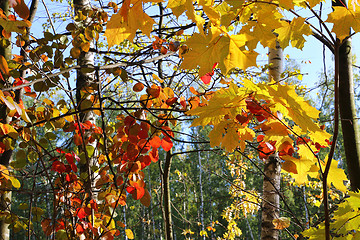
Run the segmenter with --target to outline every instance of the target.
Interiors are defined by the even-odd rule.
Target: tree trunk
[[[165,239],[168,240],[173,240],[173,230],[172,223],[171,204],[170,187],[169,180],[172,158],[171,150],[169,150],[166,154],[164,167],[162,177],[163,198],[163,205],[164,209],[163,214],[165,233]]]
[[[339,106],[345,153],[348,173],[351,185],[351,190],[356,191],[360,191],[360,130],[356,114],[356,110],[354,96],[354,88],[352,66],[351,41],[352,40],[348,39],[343,41],[339,49]],[[337,0],[332,2],[332,6],[346,7],[346,1]]]
[[[87,195],[86,200],[88,201],[93,198],[93,179],[91,167],[96,163],[96,159],[94,158],[95,152],[93,151],[87,151],[90,145],[95,151],[96,147],[96,141],[91,142],[93,143],[86,142],[91,133],[89,131],[85,131],[81,137],[83,141],[82,145],[79,146],[79,151],[80,155],[82,154],[81,162],[80,167],[80,173],[84,182],[84,187]],[[86,101],[91,101],[91,92],[88,91],[89,87],[94,84],[95,80],[94,72],[89,73],[87,72],[83,72],[81,69],[77,71],[76,88],[76,101],[78,110],[82,111],[82,103]],[[94,53],[89,51],[87,52],[82,51],[78,59],[78,65],[83,66],[83,68],[94,66]],[[89,0],[74,0],[75,13],[82,12],[91,9],[91,5]],[[89,111],[85,112],[80,112],[79,116],[78,123],[83,123],[88,121],[92,124],[95,124],[95,115],[93,111]],[[91,18],[88,17],[84,22],[85,25],[91,21]],[[91,40],[90,44],[90,48],[93,48],[95,46]]]
[[[355,191],[360,191],[360,130],[356,114],[356,108],[354,98],[354,88],[352,68],[351,39],[348,39],[342,43],[339,49],[339,105],[340,115],[343,137],[344,147],[347,165],[347,168],[352,190]]]
[[[202,176],[202,170],[203,172],[202,165],[202,161],[200,151],[198,151],[198,155],[199,171],[199,179],[200,197],[200,214],[201,230],[203,231],[205,230],[204,221],[204,202],[203,193]],[[205,234],[204,236],[203,234],[202,239],[205,240],[206,238]]]
[[[279,240],[279,230],[275,229],[273,224],[273,220],[279,217],[279,196],[278,192],[280,189],[281,169],[281,165],[278,157],[273,154],[266,160],[264,170],[263,195],[262,211],[261,230],[261,240]]]
[[[272,154],[265,162],[264,170],[263,193],[262,213],[261,226],[261,240],[275,240],[279,239],[279,230],[275,229],[273,224],[273,220],[279,217],[279,197],[281,174],[281,166],[279,158],[276,154]],[[283,71],[283,63],[282,65],[283,54],[278,42],[276,42],[276,49],[269,49],[269,78],[277,82],[281,81],[280,80],[281,74]]]
[[[0,194],[0,210],[5,212],[10,212],[11,191],[7,191]],[[9,224],[4,221],[5,220],[0,220],[0,239],[8,240],[10,237],[10,233]],[[12,156],[13,150],[10,149],[3,152],[0,157],[0,164],[8,167]],[[12,120],[7,115],[7,106],[4,104],[0,106],[0,119],[1,123],[8,123]],[[10,43],[8,47],[0,47],[0,53],[7,61],[11,59],[11,46]],[[6,16],[9,14],[9,0],[2,0],[0,3],[0,7],[3,11]],[[2,28],[0,25],[0,35],[2,35]],[[6,80],[4,76],[5,81]]]

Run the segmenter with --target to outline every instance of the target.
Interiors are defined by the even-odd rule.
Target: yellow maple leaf
[[[245,69],[251,66],[256,66],[256,58],[258,54],[257,52],[245,50],[244,48],[246,41],[252,38],[248,35],[244,34],[231,36],[226,34],[222,35],[218,32],[215,36],[211,32],[206,35],[195,33],[186,43],[191,50],[188,53],[184,54],[184,60],[181,67],[185,69],[193,69],[199,66],[199,75],[202,76],[211,71],[214,63],[219,63],[218,67],[221,69],[224,74],[228,73],[231,69],[236,68]]]
[[[296,183],[299,185],[303,184],[308,180],[307,177],[308,174],[314,164],[312,160],[300,158],[296,158],[286,155],[285,155],[281,157],[285,162],[283,169],[284,170],[290,173],[293,178],[294,178]]]
[[[169,0],[167,7],[168,8],[172,9],[173,13],[176,17],[178,17],[183,13],[185,12],[186,16],[191,20],[196,23],[197,26],[199,31],[203,34],[203,27],[205,23],[205,19],[200,16],[201,15],[196,14],[194,6],[192,0]]]
[[[345,185],[344,186],[344,182],[348,180],[344,170],[338,167],[338,161],[334,160],[332,160],[328,176],[327,183],[330,188],[331,182],[335,188],[345,193],[347,192],[347,189]],[[325,165],[324,163],[323,169],[325,169]]]
[[[291,45],[296,48],[301,49],[304,47],[305,40],[303,36],[304,35],[311,35],[312,33],[310,26],[305,23],[305,19],[301,17],[297,17],[299,18],[294,18],[291,22],[283,21],[282,22],[282,27],[275,29],[275,31],[278,35],[278,40],[280,44],[280,45],[284,50],[288,45],[289,47],[289,43],[291,40]]]
[[[152,18],[147,15],[143,10],[143,2],[161,2],[161,0],[146,1],[131,1],[132,7],[131,5],[123,11],[120,11],[112,16],[108,23],[106,28],[105,33],[109,47],[119,44],[126,39],[132,41],[138,29],[148,36],[149,36],[152,30],[152,27],[155,22]],[[123,2],[125,3],[130,4],[127,2]]]
[[[263,87],[268,90],[273,99],[275,103],[272,109],[280,111],[283,115],[292,120],[304,131],[310,131],[314,132],[318,131],[322,131],[319,127],[314,121],[318,118],[320,111],[319,111],[308,103],[303,97],[298,96],[295,90],[295,86],[277,84],[273,84],[269,85],[264,83]],[[284,106],[287,109],[284,113]]]
[[[172,9],[173,14],[178,18],[181,14],[185,12],[186,10],[187,5],[185,4],[190,1],[192,6],[192,0],[169,0],[167,5],[167,9],[168,8]]]
[[[349,8],[341,7],[334,7],[334,12],[330,13],[326,22],[334,23],[333,27],[332,32],[334,32],[339,39],[342,40],[350,34],[350,28],[353,28],[355,32],[356,32],[360,31],[360,8],[356,4],[355,7],[350,6]]]

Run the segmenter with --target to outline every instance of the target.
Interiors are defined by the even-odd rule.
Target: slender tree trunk
[[[200,151],[198,153],[199,172],[199,179],[200,197],[200,214],[201,230],[204,231],[204,208],[203,193],[202,176],[202,170],[203,172],[202,165],[202,161]],[[204,236],[203,234],[202,239],[205,240],[206,238],[205,234]]]
[[[346,156],[347,168],[352,190],[355,191],[360,191],[360,129],[356,114],[356,110],[354,96],[354,88],[352,66],[351,40],[347,38],[341,45],[339,49],[339,106],[345,153]],[[337,0],[332,2],[333,6],[347,7],[346,5],[346,1]]]
[[[80,173],[83,178],[84,183],[84,187],[87,195],[86,200],[88,201],[93,198],[93,191],[92,193],[93,185],[93,174],[91,168],[95,163],[96,159],[94,158],[96,146],[96,141],[91,142],[93,143],[85,142],[89,137],[91,133],[86,130],[82,136],[83,144],[79,146],[79,153],[86,157],[81,159],[80,169]],[[76,88],[76,96],[77,108],[81,111],[83,102],[91,100],[91,92],[89,92],[89,87],[94,84],[95,80],[94,72],[83,72],[81,69],[77,71]],[[94,53],[89,51],[87,52],[82,51],[78,59],[78,65],[85,67],[94,66]],[[74,0],[75,13],[82,12],[91,9],[90,0]],[[82,112],[79,115],[78,123],[83,123],[88,121],[92,124],[95,124],[95,115],[93,111],[89,111],[85,112]],[[91,18],[87,18],[83,23],[85,25],[90,23]],[[87,151],[87,147],[89,150],[89,146],[93,147],[93,151]],[[93,48],[93,42],[90,42],[90,48]]]
[[[173,240],[173,230],[172,221],[171,206],[171,202],[169,178],[171,166],[172,158],[172,154],[170,149],[166,154],[164,167],[163,170],[162,180],[163,194],[163,209],[164,207],[163,215],[164,223],[165,235],[165,239],[168,240]]]
[[[127,220],[126,213],[126,205],[125,207],[124,205],[123,210],[124,224],[126,227],[127,223],[126,218]],[[124,232],[125,240],[128,240],[128,238],[126,234]]]
[[[360,191],[360,129],[356,114],[356,108],[354,98],[354,88],[352,68],[351,39],[348,39],[340,46],[339,51],[339,106],[345,153],[348,173],[350,178],[351,188],[354,191]]]
[[[283,52],[278,42],[276,42],[276,47],[275,49],[271,48],[269,48],[268,58],[269,68],[269,78],[277,82],[279,82],[281,78],[281,74],[283,71]]]
[[[10,212],[11,191],[7,191],[0,194],[0,210]],[[9,224],[4,221],[5,220],[0,220],[0,239],[8,240],[10,236]],[[3,152],[0,157],[0,164],[8,167],[12,156],[13,150],[10,149]],[[7,108],[5,104],[0,106],[0,121],[3,123],[9,123],[11,120],[11,118],[7,117]],[[7,60],[11,60],[11,46],[10,43],[8,47],[0,47],[0,54]],[[6,16],[9,12],[9,4],[8,0],[2,0],[0,3],[0,7],[3,11]],[[0,25],[0,35],[2,35],[2,28]],[[6,80],[8,79],[3,78]]]
[[[273,220],[279,217],[279,196],[278,192],[280,188],[281,166],[278,156],[272,155],[266,160],[264,171],[263,194],[262,212],[261,229],[261,240],[279,240],[279,230],[275,229],[273,224]]]
[[[279,210],[280,204],[279,197],[281,174],[281,166],[280,161],[277,154],[273,154],[265,160],[264,170],[263,193],[262,213],[261,226],[261,240],[275,240],[279,239],[279,230],[275,229],[273,224],[273,220],[279,217]],[[275,49],[269,49],[269,76],[273,81],[279,82],[281,75],[283,71],[282,60],[282,50],[277,41]]]
[[[152,230],[153,238],[155,240],[156,238],[156,230],[155,232],[156,227],[156,223],[154,217],[153,209],[154,201],[155,198],[153,198],[153,201],[150,202],[150,206],[148,207],[152,210],[148,211],[150,216],[149,215],[149,219],[151,219],[151,227],[149,224],[149,228],[148,239],[151,239],[151,232]],[[148,174],[147,172],[148,179],[148,183],[147,183],[150,195],[151,196],[152,196],[152,192],[151,175],[150,169],[148,166]]]
[[[5,193],[0,195],[0,211],[10,211],[11,195],[11,191]],[[4,221],[0,221],[0,239],[5,240],[10,239],[10,229],[8,228],[9,224],[5,223]],[[0,164],[8,167],[13,155],[13,150],[6,150],[0,157]],[[3,123],[10,123],[12,119],[7,116],[7,107],[4,105],[0,105],[0,121]],[[33,22],[34,16],[35,16],[38,4],[38,0],[32,0],[31,2],[29,19],[28,17],[27,21]],[[6,47],[0,47],[0,53],[7,61],[11,59],[11,55],[12,51],[11,44]],[[9,0],[0,0],[0,8],[6,16],[9,14]],[[25,50],[29,44],[28,38],[30,29],[30,27],[26,28],[27,34],[25,41],[25,44],[21,50],[20,55],[24,57],[24,63],[27,59],[24,49]],[[22,96],[22,90],[16,90],[14,99],[18,104]],[[0,35],[2,38],[2,28],[0,25]],[[21,74],[22,77],[25,77],[25,73],[24,70]]]

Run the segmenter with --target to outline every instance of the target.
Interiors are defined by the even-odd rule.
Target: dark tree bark
[[[352,68],[351,42],[349,38],[343,42],[339,49],[339,107],[345,153],[348,173],[351,185],[351,190],[356,191],[360,191],[360,130],[356,113],[356,108],[354,98],[354,88]]]
[[[348,173],[351,185],[351,190],[356,191],[360,191],[360,130],[356,112],[355,100],[354,99],[354,88],[352,66],[351,39],[347,39],[342,42],[338,52],[339,56],[339,106],[345,153]],[[333,2],[333,6],[346,7],[346,2],[338,0]]]
[[[173,229],[172,222],[171,205],[170,184],[169,178],[171,166],[172,158],[171,150],[166,153],[166,155],[165,160],[162,177],[163,198],[163,214],[165,233],[165,239],[168,240],[173,240]]]

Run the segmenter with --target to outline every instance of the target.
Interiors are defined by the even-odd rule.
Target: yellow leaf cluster
[[[125,11],[120,11],[111,17],[110,21],[107,24],[107,28],[105,34],[109,47],[119,44],[126,39],[132,41],[138,29],[148,36],[149,36],[153,25],[156,22],[144,12],[142,7],[144,2],[160,2],[163,0],[157,0],[147,1],[149,0],[137,1],[133,0],[131,1],[124,1],[123,6],[127,5],[129,7],[121,8]]]

